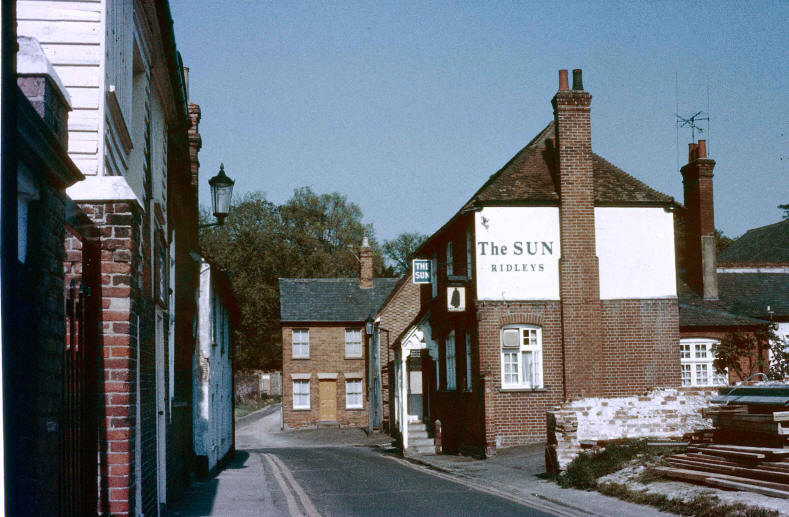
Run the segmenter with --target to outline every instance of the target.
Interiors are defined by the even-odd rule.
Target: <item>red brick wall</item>
[[[150,306],[142,300],[142,282],[143,256],[140,252],[142,214],[137,204],[130,202],[81,203],[81,208],[99,228],[101,248],[102,320],[102,336],[101,340],[103,367],[99,380],[101,397],[99,429],[100,442],[99,463],[99,512],[115,515],[129,515],[135,512],[135,441],[140,439],[143,447],[143,507],[145,512],[154,511],[156,498],[155,387],[153,352],[153,317]],[[137,415],[136,406],[137,367],[141,368],[141,415]],[[142,418],[142,437],[136,435],[136,418]],[[137,364],[137,346],[141,347],[141,365]]]
[[[684,263],[686,270],[686,279],[690,287],[703,293],[703,278],[701,236],[709,236],[714,235],[713,172],[715,161],[710,159],[701,159],[693,159],[681,169],[683,178],[685,213],[685,252]]]
[[[603,300],[602,305],[602,325],[604,329],[603,354],[605,373],[602,383],[604,396],[620,396],[642,394],[645,390],[657,387],[674,387],[680,385],[680,370],[678,304],[676,299],[655,299],[651,300]]]
[[[295,428],[313,426],[319,424],[319,384],[318,373],[336,373],[337,407],[337,423],[341,426],[363,427],[368,425],[368,417],[366,349],[367,339],[361,323],[354,324],[320,325],[313,324],[297,325],[282,325],[282,348],[283,370],[282,393],[283,420],[286,428]],[[353,373],[364,372],[363,385],[363,409],[346,409],[344,372]],[[310,381],[311,400],[309,410],[293,410],[293,381],[291,374],[295,374],[311,374]],[[292,354],[292,332],[293,328],[300,329],[309,328],[309,359],[293,359]],[[362,358],[345,359],[345,328],[362,329]]]

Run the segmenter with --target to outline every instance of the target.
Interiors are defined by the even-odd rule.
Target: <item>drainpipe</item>
[[[407,383],[408,374],[407,369],[407,360],[408,356],[405,349],[403,349],[401,355],[402,389],[401,387],[403,413],[402,411],[403,431],[402,435],[403,439],[403,454],[405,455],[408,445],[408,406]]]

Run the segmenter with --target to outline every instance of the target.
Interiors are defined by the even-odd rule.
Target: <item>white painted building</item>
[[[232,351],[234,322],[237,306],[226,276],[218,268],[203,259],[200,274],[199,311],[199,340],[193,360],[193,434],[194,449],[203,475],[207,474],[232,452],[234,446]]]

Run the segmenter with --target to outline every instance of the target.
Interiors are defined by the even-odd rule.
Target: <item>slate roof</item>
[[[360,289],[358,278],[324,279],[294,279],[280,278],[280,311],[281,321],[304,322],[319,322],[364,321],[369,315],[374,314],[388,297],[398,280],[394,278],[374,278],[372,289]]]
[[[555,124],[551,121],[542,131],[484,184],[472,197],[464,207],[491,202],[535,202],[558,203],[560,195],[556,150],[553,145],[555,138]],[[603,158],[593,153],[593,166],[595,197],[595,204],[674,204],[674,199],[655,190],[615,166]]]
[[[728,273],[718,273],[719,296],[733,311],[753,317],[768,318],[767,308],[768,304],[775,316],[784,319],[789,316],[789,274],[783,273]]]
[[[724,249],[718,256],[718,263],[759,264],[765,264],[778,263],[789,264],[789,218],[777,223],[749,230]]]
[[[679,318],[681,328],[694,327],[709,327],[760,326],[767,324],[765,320],[755,318],[742,314],[738,314],[723,300],[706,300],[691,289],[681,280],[678,284]]]

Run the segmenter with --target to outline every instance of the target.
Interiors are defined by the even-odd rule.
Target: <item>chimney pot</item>
[[[582,79],[582,69],[573,69],[573,90],[584,90]]]
[[[568,78],[568,70],[564,69],[559,70],[559,91],[569,91]]]
[[[701,159],[707,157],[706,146],[706,140],[699,140],[697,144],[697,158]]]
[[[688,154],[688,161],[691,162],[695,160],[697,156],[697,144],[695,143],[689,143],[688,145],[689,149]]]

